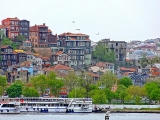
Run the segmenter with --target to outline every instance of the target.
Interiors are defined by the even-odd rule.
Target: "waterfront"
[[[44,119],[49,120],[104,120],[105,114],[106,113],[100,113],[94,114],[96,113],[86,114],[80,114],[82,113],[76,114],[64,114],[56,113],[58,114],[54,113],[36,113],[38,114],[32,113],[23,113],[21,114],[0,114],[0,120],[46,120]],[[110,116],[110,120],[159,120],[160,118],[160,114],[156,114],[152,113],[154,114],[146,113],[111,113]]]

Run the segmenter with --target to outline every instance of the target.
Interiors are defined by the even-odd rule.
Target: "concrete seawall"
[[[160,110],[153,110],[159,108],[160,108],[160,105],[115,105],[109,104],[97,105],[98,104],[92,106],[94,110],[95,106],[97,109],[97,110],[101,110],[97,112],[103,112],[101,113],[106,112],[109,110],[111,113],[160,113]]]
[[[148,108],[160,108],[160,105],[120,105],[106,104],[100,104],[102,105],[97,104],[93,104],[92,106],[94,109],[95,105],[97,108],[105,109],[103,108],[117,109],[122,109],[126,108],[131,109],[135,109]]]

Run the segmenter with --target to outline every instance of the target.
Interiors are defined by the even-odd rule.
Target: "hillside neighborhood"
[[[74,72],[77,76],[83,73],[84,79],[87,76],[91,77],[94,82],[98,81],[105,73],[109,71],[113,74],[119,79],[126,77],[130,78],[132,80],[132,84],[136,86],[143,86],[149,79],[156,78],[160,77],[160,38],[156,38],[148,39],[143,41],[135,40],[131,40],[130,42],[122,41],[111,40],[110,38],[103,38],[97,42],[91,40],[89,35],[86,33],[73,33],[68,31],[60,34],[59,35],[52,31],[46,23],[40,25],[34,24],[36,25],[31,26],[29,20],[22,20],[16,17],[14,18],[6,18],[1,21],[0,30],[0,57],[1,55],[0,64],[0,75],[6,77],[8,84],[10,84],[17,80],[20,80],[24,83],[28,83],[33,76],[46,75],[50,72],[56,73],[59,78],[63,78],[67,76],[70,72]],[[67,88],[64,86],[61,90],[61,95],[63,96],[67,95]],[[117,87],[117,82],[111,87],[112,91],[116,91]]]

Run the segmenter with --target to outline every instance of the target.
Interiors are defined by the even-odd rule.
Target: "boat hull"
[[[0,108],[0,114],[20,114],[20,109],[16,109],[12,108],[14,109],[10,108]]]

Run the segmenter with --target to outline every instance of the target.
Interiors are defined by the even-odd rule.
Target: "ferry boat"
[[[6,99],[0,98],[0,114],[4,114],[5,113],[10,114],[11,113],[15,114],[20,113],[20,107],[19,109],[20,104],[19,100],[15,99]]]
[[[92,99],[90,98],[45,98],[41,97],[37,98],[38,97],[34,98],[20,98],[20,106],[21,112],[46,112],[46,113],[50,112],[69,113],[79,113],[79,112],[83,113],[87,113],[92,112]]]

